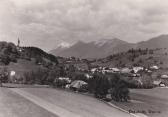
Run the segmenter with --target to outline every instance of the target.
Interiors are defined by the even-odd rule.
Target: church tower
[[[17,46],[17,50],[20,52],[22,52],[23,49],[20,47],[20,39],[18,38]]]
[[[20,47],[20,39],[18,38],[17,48],[18,47]]]

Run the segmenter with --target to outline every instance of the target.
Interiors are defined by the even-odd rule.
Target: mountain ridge
[[[62,48],[60,51],[58,47],[57,49],[52,50],[49,52],[57,56],[68,57],[72,56],[80,58],[102,58],[108,56],[112,54],[121,53],[119,52],[124,52],[132,48],[136,49],[140,48],[144,49],[147,48],[151,49],[158,48],[168,48],[168,35],[160,35],[156,37],[154,37],[146,41],[143,41],[135,43],[131,43],[121,40],[117,38],[109,39],[104,39],[96,41],[88,42],[88,43],[81,41],[78,42],[73,45],[72,45],[68,48]]]

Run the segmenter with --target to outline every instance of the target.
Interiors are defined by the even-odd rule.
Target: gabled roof
[[[168,79],[168,75],[161,75],[161,78],[166,79]]]
[[[74,81],[69,85],[72,87],[79,89],[81,86],[89,84],[81,80],[76,80]]]

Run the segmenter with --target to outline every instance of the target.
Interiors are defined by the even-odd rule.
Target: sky
[[[159,35],[168,33],[168,0],[0,0],[0,41],[5,41],[17,43],[18,36],[23,46],[36,46],[48,51],[57,47],[60,45],[64,46],[68,46],[80,40],[86,42],[99,40],[104,39],[109,39],[118,38],[125,41],[134,43],[141,41],[146,40]]]

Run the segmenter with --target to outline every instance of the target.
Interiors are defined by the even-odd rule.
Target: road
[[[106,104],[94,98],[87,96],[75,93],[59,90],[48,88],[13,88],[9,89],[5,88],[0,88],[0,117],[131,117],[131,115],[109,106]]]

